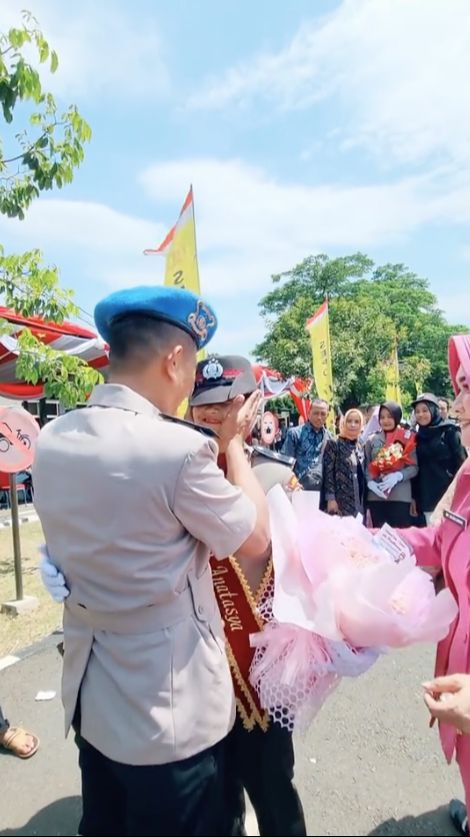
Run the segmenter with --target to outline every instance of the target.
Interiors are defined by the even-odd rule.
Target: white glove
[[[66,585],[64,576],[52,562],[49,555],[46,544],[38,548],[41,556],[39,568],[43,584],[50,595],[56,602],[61,603],[69,596],[70,592]]]
[[[368,482],[368,488],[380,498],[384,500],[387,499],[387,495],[382,489],[381,483],[380,485],[375,481],[372,480]]]
[[[403,476],[401,472],[393,472],[383,477],[380,484],[383,491],[388,494],[394,489],[397,484],[403,480]]]

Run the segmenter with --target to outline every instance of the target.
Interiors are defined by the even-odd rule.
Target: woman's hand
[[[432,681],[422,684],[425,691],[424,700],[430,712],[432,718],[450,724],[458,729],[462,734],[470,734],[470,674],[457,674],[436,678]]]
[[[331,515],[338,515],[339,513],[339,507],[337,501],[334,499],[327,501],[327,513]]]

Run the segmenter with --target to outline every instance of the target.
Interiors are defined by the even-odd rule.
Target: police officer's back
[[[65,603],[63,698],[67,730],[79,707],[84,749],[81,754],[84,802],[81,834],[113,833],[125,821],[128,834],[216,834],[219,824],[215,817],[220,743],[231,727],[234,715],[232,687],[224,650],[223,634],[208,567],[209,549],[220,558],[238,552],[257,556],[268,543],[267,512],[263,495],[246,463],[241,442],[235,437],[230,445],[231,471],[243,490],[227,482],[216,465],[216,441],[179,422],[167,420],[192,389],[197,349],[205,346],[215,329],[215,317],[209,306],[188,292],[162,288],[139,288],[109,296],[96,310],[96,324],[111,348],[111,383],[96,387],[87,409],[75,411],[54,421],[41,433],[34,472],[35,500],[51,556],[63,570],[72,593]],[[145,765],[155,771],[146,784],[134,769]]]

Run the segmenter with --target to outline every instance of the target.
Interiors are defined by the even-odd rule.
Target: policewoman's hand
[[[255,423],[259,406],[261,399],[261,393],[257,390],[247,398],[242,395],[236,396],[231,405],[219,429],[218,433],[221,443],[225,446],[231,441],[237,437],[242,441],[249,435]]]

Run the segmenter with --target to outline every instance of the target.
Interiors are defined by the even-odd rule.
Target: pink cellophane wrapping
[[[397,564],[374,540],[372,535],[358,519],[333,517],[301,506],[296,512],[280,486],[275,486],[268,495],[270,511],[275,582],[272,606],[273,618],[261,632],[251,637],[255,652],[250,678],[259,695],[261,704],[279,724],[289,728],[308,725],[342,676],[358,676],[366,671],[387,648],[405,647],[417,642],[438,641],[446,635],[457,613],[457,606],[451,592],[443,589],[436,597],[431,578],[417,566],[412,554]]]

